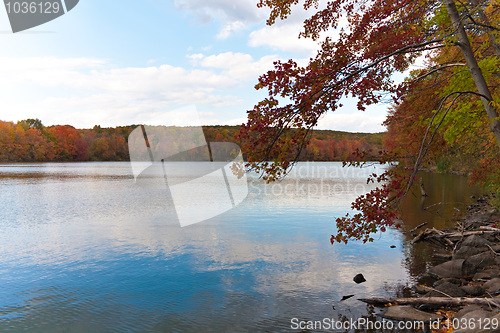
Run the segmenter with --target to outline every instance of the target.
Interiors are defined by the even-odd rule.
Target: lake
[[[375,235],[375,243],[329,244],[330,235],[335,232],[335,218],[350,212],[350,203],[356,196],[369,190],[365,176],[382,168],[376,164],[365,168],[342,168],[341,163],[300,163],[285,180],[268,185],[254,175],[248,175],[248,196],[231,210],[202,222],[181,228],[174,205],[196,206],[191,196],[173,199],[163,179],[153,172],[135,181],[130,163],[120,162],[81,163],[0,164],[0,332],[290,332],[292,319],[304,320],[376,318],[373,310],[356,299],[363,297],[392,296],[404,293],[405,287],[415,281],[430,259],[425,247],[414,247],[410,244],[411,236],[403,232],[425,221],[440,228],[447,224],[453,212],[463,211],[469,202],[463,199],[479,193],[477,189],[467,187],[465,179],[459,176],[423,174],[429,197],[422,202],[418,190],[402,204],[405,228]],[[169,163],[172,172],[169,180],[189,178],[190,170],[204,163]],[[361,272],[367,281],[361,284],[353,283],[353,277]],[[355,296],[340,303],[345,295]]]

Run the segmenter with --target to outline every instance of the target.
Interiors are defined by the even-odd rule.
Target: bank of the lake
[[[385,298],[375,297],[361,300],[367,303],[379,306],[390,306],[382,313],[383,317],[401,321],[426,321],[430,327],[437,331],[450,332],[500,332],[500,271],[500,211],[490,204],[492,194],[479,197],[474,204],[467,206],[466,214],[452,227],[440,229],[424,227],[425,222],[414,230],[412,243],[424,243],[431,246],[435,260],[434,264],[429,266],[412,288],[415,293],[413,297],[401,298]],[[417,232],[421,226],[423,230]]]

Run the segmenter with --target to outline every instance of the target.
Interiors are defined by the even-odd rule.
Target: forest
[[[78,129],[69,125],[44,126],[40,119],[26,119],[16,123],[0,121],[0,162],[41,162],[100,161],[129,161],[128,142],[128,136],[138,125],[109,128],[102,128],[96,125],[91,129]],[[367,153],[375,159],[382,148],[384,133],[352,133],[324,130],[313,131],[310,142],[302,151],[299,160],[304,161],[343,161],[357,158],[355,151]],[[240,145],[239,141],[234,137],[241,127],[238,126],[202,126],[207,142],[233,142]],[[248,155],[249,151],[243,151],[244,155]]]

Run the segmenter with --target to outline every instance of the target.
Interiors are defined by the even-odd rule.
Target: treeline
[[[299,161],[342,161],[351,160],[356,158],[355,151],[365,152],[369,159],[377,160],[379,156],[378,152],[383,149],[383,142],[385,133],[355,133],[327,130],[316,130],[312,132],[309,144],[303,149],[299,157]],[[220,141],[233,142],[241,146],[240,142],[234,139],[240,128],[239,126],[204,126],[203,129],[208,142],[216,142]],[[251,153],[243,151],[244,155]]]
[[[38,162],[61,161],[129,161],[128,138],[137,125],[109,128],[102,128],[96,125],[91,129],[77,129],[69,125],[44,126],[39,119],[27,119],[16,123],[0,121],[0,162]],[[345,132],[321,130],[313,132],[310,142],[303,150],[300,156],[300,161],[341,161],[353,159],[355,150],[366,152],[376,160],[378,151],[382,149],[383,133],[349,133]],[[234,137],[240,126],[204,126],[203,129],[207,142],[233,142],[240,145]],[[243,152],[245,155],[252,152]]]
[[[0,162],[36,162],[59,161],[123,161],[128,159],[128,148],[126,139],[132,127],[120,127],[103,129],[96,125],[93,129],[78,129],[68,125],[61,125],[45,127],[39,119],[28,119],[16,123],[0,121]]]

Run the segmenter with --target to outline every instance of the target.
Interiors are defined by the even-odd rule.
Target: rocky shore
[[[394,299],[386,298],[360,299],[369,304],[386,306],[387,308],[383,316],[390,319],[421,321],[432,323],[431,327],[433,332],[500,332],[500,212],[489,204],[488,197],[480,197],[476,203],[467,207],[467,213],[453,228],[440,230],[433,228],[423,230],[414,237],[413,242],[428,242],[436,245],[435,257],[442,261],[424,273],[426,283],[414,286],[415,297]],[[435,325],[439,321],[439,328]]]

